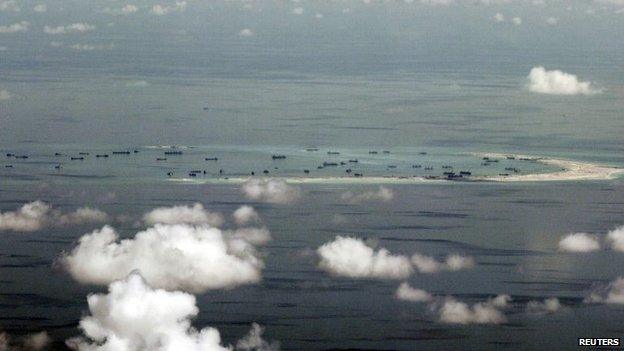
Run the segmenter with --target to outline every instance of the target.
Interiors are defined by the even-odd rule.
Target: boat
[[[173,150],[175,151],[165,151],[164,154],[167,155],[182,155],[183,153],[184,152],[177,150]]]
[[[286,159],[286,156],[284,155],[272,155],[272,158],[273,160]]]
[[[468,176],[472,175],[472,173],[468,171],[460,171],[459,173],[460,175],[464,175]]]
[[[332,166],[338,166],[338,164],[334,162],[323,162],[323,167]]]
[[[84,157],[80,156],[81,157],[70,157],[71,160],[84,160]]]
[[[348,162],[353,163],[358,163],[359,162],[358,159],[349,159]]]
[[[110,156],[107,154],[98,154],[97,153],[96,158],[102,158],[100,157],[106,158]]]
[[[204,159],[206,160],[204,161],[218,161],[218,158],[216,157],[209,157]]]
[[[167,158],[156,158],[156,161],[167,161]]]
[[[341,152],[333,151],[328,151],[327,154],[330,155],[339,155],[340,153]]]
[[[113,151],[112,154],[117,155],[129,155],[130,153],[130,151]]]

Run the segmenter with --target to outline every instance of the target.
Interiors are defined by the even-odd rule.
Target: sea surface
[[[13,211],[30,201],[43,200],[65,213],[87,205],[130,220],[110,222],[127,239],[144,227],[136,224],[144,213],[156,207],[196,203],[227,216],[243,204],[255,206],[274,239],[261,250],[266,266],[258,284],[197,294],[200,313],[193,325],[218,327],[226,344],[234,344],[255,321],[266,328],[265,339],[280,341],[283,350],[577,350],[578,337],[623,337],[624,331],[623,305],[584,304],[583,300],[592,289],[624,275],[624,253],[608,250],[582,254],[557,251],[558,240],[570,232],[587,232],[603,237],[609,230],[624,224],[624,180],[620,178],[585,181],[504,182],[424,181],[411,184],[383,184],[395,193],[392,201],[356,203],[343,200],[342,193],[376,191],[379,185],[331,181],[297,185],[302,195],[294,204],[269,204],[247,199],[238,183],[218,180],[263,176],[279,178],[392,177],[444,177],[443,171],[466,171],[475,176],[496,176],[502,173],[534,174],[559,171],[557,167],[527,160],[502,158],[486,165],[482,153],[519,154],[624,167],[624,46],[605,40],[622,37],[611,23],[598,23],[596,31],[562,32],[548,39],[529,32],[518,38],[506,32],[482,41],[482,33],[471,27],[445,32],[445,19],[435,34],[410,37],[410,17],[387,21],[358,17],[344,24],[326,11],[330,27],[312,31],[308,26],[257,28],[257,41],[239,39],[236,33],[244,26],[252,26],[254,16],[231,24],[216,11],[206,15],[219,30],[194,17],[184,25],[149,23],[139,27],[137,37],[127,38],[128,27],[97,24],[103,30],[93,42],[117,44],[112,50],[72,53],[49,47],[48,39],[5,38],[0,76],[14,97],[0,104],[0,212]],[[47,330],[60,351],[66,338],[80,334],[77,324],[87,311],[86,297],[107,288],[79,284],[58,266],[58,258],[75,246],[78,239],[102,225],[82,225],[29,232],[0,232],[0,329],[16,335]],[[513,300],[502,325],[452,325],[441,323],[427,305],[400,301],[393,296],[400,281],[338,278],[319,270],[315,249],[339,235],[360,237],[398,254],[424,253],[441,259],[451,252],[471,255],[477,263],[473,270],[412,275],[408,283],[438,296],[450,296],[474,304],[499,294],[510,294]],[[603,93],[586,96],[535,95],[524,88],[530,68],[540,65],[573,73],[596,84]],[[555,313],[527,314],[527,301],[556,297],[564,307]],[[28,155],[27,159],[6,158],[5,154]],[[182,155],[164,155],[175,149]]]

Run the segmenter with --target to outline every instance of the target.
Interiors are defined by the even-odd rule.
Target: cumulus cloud
[[[458,301],[451,297],[447,297],[442,303],[436,304],[432,307],[438,316],[438,320],[443,323],[456,324],[498,324],[505,323],[506,319],[504,315],[495,305],[490,302],[481,302],[474,304],[471,306],[463,302]]]
[[[53,35],[66,34],[78,33],[82,33],[94,30],[96,26],[86,23],[72,23],[74,24],[55,26],[57,27],[48,26],[44,26],[44,33]]]
[[[187,5],[187,1],[176,1],[174,5],[170,6],[171,5],[165,5],[157,4],[153,6],[150,12],[151,13],[155,15],[160,16],[166,15],[172,12],[181,12],[186,10]]]
[[[98,45],[92,44],[82,44],[79,43],[71,45],[70,44],[69,48],[76,51],[96,51],[109,50],[113,48],[115,44],[102,44]]]
[[[10,92],[4,89],[0,90],[0,101],[5,101],[11,99],[12,96]]]
[[[253,207],[248,205],[243,205],[236,210],[232,215],[237,225],[244,225],[251,222],[256,222],[260,221],[260,217]]]
[[[239,36],[244,37],[249,37],[254,35],[255,34],[252,30],[248,28],[245,28],[239,31]]]
[[[391,201],[394,197],[394,192],[390,189],[381,185],[376,191],[353,192],[351,191],[346,192],[341,195],[341,199],[348,202],[355,203],[359,203],[371,201],[379,201],[386,202]]]
[[[251,329],[247,335],[237,341],[236,346],[236,350],[247,351],[279,351],[281,345],[277,342],[269,342],[263,339],[262,335],[265,329],[256,323],[253,323]]]
[[[387,250],[383,248],[376,251],[367,245],[360,239],[349,237],[337,236],[334,241],[325,244],[317,249],[317,253],[320,258],[319,267],[329,273],[338,276],[353,278],[370,278],[393,279],[402,279],[408,277],[412,272],[412,268],[409,260],[406,256],[393,255]]]
[[[0,12],[19,12],[20,8],[16,0],[5,0],[4,1],[0,1]]]
[[[514,17],[513,16],[512,21],[513,24],[518,26],[522,24],[522,19],[519,17]]]
[[[217,228],[204,225],[196,226],[185,224],[156,224],[155,226],[139,232],[131,239],[119,240],[119,235],[111,226],[105,226],[81,237],[76,247],[69,253],[63,256],[60,261],[73,278],[82,283],[105,285],[124,277],[134,270],[139,270],[150,285],[169,290],[181,290],[195,292],[203,292],[210,289],[229,288],[245,284],[257,283],[261,278],[262,261],[258,256],[254,246],[240,233],[231,236]]]
[[[287,183],[282,180],[276,179],[267,179],[251,178],[242,185],[242,190],[246,197],[253,200],[271,203],[277,203],[281,204],[293,202],[299,198],[300,192],[298,188],[287,184]]]
[[[578,76],[557,70],[547,71],[542,65],[531,69],[528,79],[527,87],[529,91],[542,94],[563,95],[589,95],[598,93],[601,91],[594,88],[590,82],[579,81]]]
[[[493,18],[497,22],[504,22],[505,20],[505,19],[504,15],[500,13],[496,13]]]
[[[558,298],[548,298],[543,301],[528,301],[526,308],[529,313],[536,313],[540,314],[545,313],[554,313],[563,308]]]
[[[0,34],[7,34],[14,33],[25,32],[29,30],[30,24],[28,21],[23,21],[9,25],[1,25],[0,28]]]
[[[239,228],[233,231],[228,231],[227,233],[230,238],[235,239],[239,239],[244,241],[253,245],[264,245],[272,240],[271,235],[267,228],[262,228],[246,227],[244,228]]]
[[[143,217],[143,221],[150,226],[158,223],[165,224],[194,224],[192,225],[208,224],[212,226],[218,227],[223,224],[224,220],[221,214],[211,212],[205,209],[201,203],[196,203],[192,206],[186,206],[182,205],[169,207],[163,207],[157,208],[147,213]]]
[[[432,295],[425,290],[412,288],[407,282],[401,283],[396,292],[395,295],[397,299],[406,301],[415,302],[428,302],[432,300]]]
[[[301,7],[297,7],[292,10],[292,12],[293,14],[298,15],[302,15],[304,13],[304,9]]]
[[[47,5],[45,4],[38,4],[33,7],[33,11],[39,13],[43,13],[47,12]]]
[[[512,301],[511,296],[510,296],[506,294],[500,294],[495,297],[488,300],[488,304],[498,308],[504,308],[508,307],[510,302]]]
[[[134,5],[131,4],[127,4],[120,8],[105,8],[103,12],[108,14],[117,15],[130,15],[135,13],[138,11],[138,7]]]
[[[231,349],[222,345],[219,330],[209,327],[199,330],[193,328],[191,322],[199,312],[194,295],[176,291],[171,292],[150,287],[138,272],[134,272],[125,279],[111,283],[107,294],[94,294],[87,297],[89,314],[81,319],[79,326],[85,336],[68,339],[66,345],[74,350],[83,351],[113,350],[118,351],[162,350],[196,350],[227,351]]]
[[[0,213],[0,230],[27,232],[37,231],[49,226],[56,226],[77,225],[89,223],[105,222],[108,218],[107,214],[99,210],[87,207],[80,208],[73,212],[64,214],[59,211],[54,209],[50,205],[38,200],[26,204],[17,210]]]
[[[39,351],[43,350],[51,343],[51,339],[46,332],[42,332],[31,334],[16,339],[4,332],[0,332],[0,351]]]
[[[475,264],[473,258],[468,256],[464,256],[457,254],[451,254],[447,256],[444,262],[440,262],[430,256],[422,255],[417,253],[411,256],[411,261],[415,268],[421,273],[435,273],[443,270],[448,271],[456,271],[473,268]]]
[[[618,304],[624,304],[624,277],[619,277],[605,286],[599,286],[594,289],[584,300],[585,303],[595,303]]]
[[[147,81],[143,80],[136,80],[132,81],[129,81],[125,83],[126,87],[130,87],[139,88],[147,87],[150,85]]]
[[[109,217],[106,213],[100,210],[88,207],[78,208],[76,211],[67,214],[63,214],[58,217],[58,224],[62,226],[65,225],[79,225],[89,223],[97,223],[106,222]]]
[[[607,240],[613,250],[624,252],[624,225],[619,227],[612,230],[607,233]]]
[[[573,233],[575,234],[570,234],[561,239],[558,245],[560,251],[571,252],[587,252],[596,251],[600,249],[600,244],[598,240],[595,236],[584,233]]]
[[[558,18],[554,17],[549,17],[546,19],[546,23],[549,25],[553,26],[558,24],[559,20]]]

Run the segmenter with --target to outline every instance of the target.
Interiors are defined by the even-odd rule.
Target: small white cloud
[[[53,35],[66,34],[78,33],[82,33],[95,30],[95,26],[87,23],[73,23],[73,24],[57,26],[55,27],[48,26],[44,26],[44,33]]]
[[[47,333],[43,332],[28,334],[22,337],[16,338],[12,337],[5,332],[0,331],[0,351],[41,351],[47,348],[47,346],[51,344],[51,339]]]
[[[454,3],[454,0],[423,0],[419,1],[423,4],[432,5],[439,5],[446,6],[451,4]]]
[[[394,197],[394,192],[390,189],[381,185],[376,191],[372,191],[356,192],[350,191],[346,192],[341,195],[341,199],[348,202],[353,203],[359,203],[371,201],[379,201],[386,202],[391,201]]]
[[[232,215],[237,225],[244,225],[251,222],[256,222],[260,221],[260,217],[253,207],[248,205],[243,205],[236,210]]]
[[[607,236],[607,240],[613,250],[624,252],[624,226],[621,226],[617,228],[608,232]]]
[[[120,8],[106,8],[102,11],[105,13],[115,15],[130,15],[135,13],[140,9],[136,6],[131,4],[127,4]]]
[[[136,80],[132,81],[128,81],[125,85],[128,87],[132,87],[139,88],[147,87],[150,85],[147,81],[143,80]]]
[[[155,15],[160,16],[166,15],[172,12],[181,12],[186,10],[187,5],[187,1],[176,1],[174,5],[170,6],[169,5],[165,5],[157,4],[153,6],[150,12]]]
[[[429,256],[418,254],[414,254],[411,258],[412,263],[419,273],[435,273],[440,271],[442,264],[434,259],[434,258]]]
[[[139,270],[144,277],[152,286],[165,289],[201,292],[211,289],[229,288],[245,284],[255,283],[260,280],[263,263],[252,244],[239,237],[232,237],[218,229],[204,225],[194,226],[183,224],[167,225],[159,224],[139,232],[133,238],[120,240],[117,232],[108,225],[80,238],[78,244],[72,251],[61,258],[60,262],[76,280],[82,283],[104,285],[124,277],[134,270]]]
[[[317,19],[321,19],[324,18],[324,15],[320,13],[316,13],[314,17]]]
[[[560,251],[571,252],[587,252],[596,251],[600,249],[600,243],[596,237],[585,233],[575,233],[567,235],[559,241],[558,247]]]
[[[3,89],[1,90],[0,91],[0,101],[5,101],[11,99],[12,95],[8,90]]]
[[[198,330],[192,327],[191,320],[199,314],[195,296],[179,291],[170,292],[153,288],[145,282],[139,272],[133,272],[123,280],[111,283],[108,289],[108,294],[92,294],[87,297],[89,314],[81,319],[79,326],[85,336],[68,339],[66,345],[74,350],[84,351],[93,350],[136,351],[143,350],[196,350],[231,351],[229,347],[222,346],[220,334],[217,329],[209,327]]]
[[[96,51],[109,50],[113,48],[115,44],[103,44],[99,45],[89,44],[82,44],[79,43],[68,46],[68,47],[73,50],[78,51]]]
[[[49,227],[57,226],[78,225],[88,223],[104,222],[108,219],[108,215],[100,210],[94,209],[87,207],[80,208],[73,212],[64,214],[57,210],[55,210],[49,205],[41,201],[35,201],[26,204],[17,210],[0,213],[0,231],[7,230],[21,232],[28,232],[37,231]]]
[[[33,11],[39,13],[43,13],[47,12],[47,5],[45,4],[38,4],[33,7]]]
[[[317,253],[320,258],[319,267],[329,273],[338,276],[353,278],[403,279],[409,276],[412,272],[412,268],[408,258],[400,255],[393,255],[387,250],[383,248],[376,251],[372,248],[368,246],[360,239],[349,237],[337,236],[334,241],[325,244],[317,249]]]
[[[211,212],[205,209],[201,203],[196,203],[192,206],[187,206],[183,205],[157,208],[145,214],[143,217],[144,222],[149,225],[159,224],[194,224],[192,225],[208,224],[212,226],[218,227],[223,224],[224,220],[221,214]]]
[[[497,22],[504,22],[505,20],[505,16],[501,13],[496,13],[494,16],[494,20]]]
[[[59,225],[63,226],[68,225],[79,225],[89,223],[99,223],[106,222],[109,217],[106,213],[100,210],[88,207],[78,208],[76,211],[67,214],[63,214],[59,216],[57,221]]]
[[[251,329],[247,335],[237,341],[236,346],[236,350],[247,351],[280,351],[280,344],[277,342],[269,342],[263,339],[262,335],[265,329],[256,323],[253,323]]]
[[[408,301],[413,302],[428,302],[432,300],[431,294],[424,290],[412,288],[407,282],[403,282],[398,288],[395,294],[396,298],[400,300]]]
[[[287,184],[287,183],[282,180],[276,179],[265,179],[251,178],[242,185],[242,190],[246,197],[253,200],[265,202],[282,204],[294,202],[296,200],[300,197],[300,192],[298,188]]]
[[[546,19],[546,23],[549,25],[553,26],[558,24],[559,20],[557,17],[549,17]]]
[[[301,7],[297,7],[292,10],[292,12],[293,14],[298,15],[302,15],[304,13],[304,9]]]
[[[495,307],[500,308],[505,308],[509,306],[509,304],[512,300],[511,296],[510,296],[506,294],[500,294],[493,298],[489,299],[487,303]]]
[[[19,12],[20,8],[16,0],[5,0],[4,1],[0,1],[0,12]]]
[[[593,289],[593,290],[584,300],[585,303],[595,303],[618,304],[624,304],[624,277],[619,277],[605,286],[599,286]]]
[[[473,258],[468,256],[464,256],[457,254],[451,254],[446,257],[445,262],[439,262],[432,257],[416,253],[412,255],[411,260],[412,263],[419,273],[435,273],[442,270],[449,271],[456,271],[473,268],[475,264]]]
[[[526,306],[527,312],[540,314],[545,313],[554,313],[562,309],[562,306],[558,298],[546,298],[543,302],[537,301],[529,301]]]
[[[243,228],[239,228],[233,231],[228,231],[227,236],[233,240],[241,240],[247,243],[254,245],[264,245],[269,242],[272,238],[270,233],[268,229],[263,227],[262,228],[248,227]]]
[[[512,20],[513,24],[518,26],[522,24],[523,22],[521,18],[519,17],[513,17]]]
[[[557,70],[547,71],[542,65],[531,69],[528,79],[528,83],[527,87],[529,91],[536,93],[558,95],[589,95],[601,92],[600,90],[596,89],[588,82],[579,81],[576,75],[570,74]]]
[[[252,30],[248,28],[245,28],[239,31],[239,36],[244,37],[250,37],[254,35],[255,34]]]
[[[24,32],[28,31],[30,26],[30,23],[26,21],[23,21],[9,25],[4,25],[0,26],[0,34],[6,34]]]
[[[456,271],[473,268],[475,264],[473,257],[464,256],[457,254],[452,254],[447,256],[445,264],[446,269],[450,271]]]
[[[439,321],[443,323],[456,324],[498,324],[505,323],[506,319],[503,313],[493,305],[487,302],[480,302],[470,306],[463,302],[458,301],[451,297],[447,297],[440,305],[434,305],[433,309],[437,312]]]

